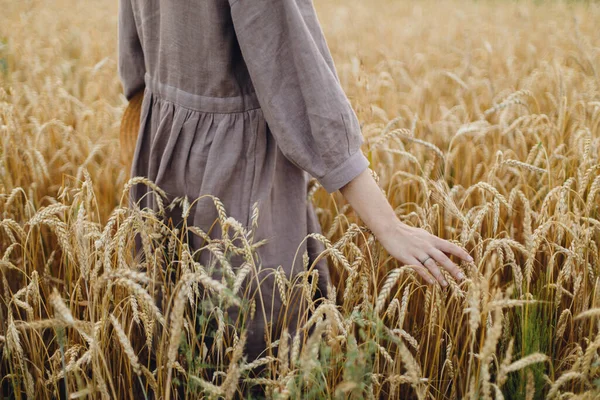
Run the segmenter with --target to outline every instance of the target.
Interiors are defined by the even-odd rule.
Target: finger
[[[424,265],[429,269],[436,278],[442,287],[448,287],[448,283],[439,267],[434,259],[435,258],[429,258]]]
[[[447,286],[448,284],[439,268],[436,263],[432,256],[430,259],[426,260],[424,264],[419,261],[419,264],[424,265],[442,286]],[[429,256],[427,255],[424,255],[418,258],[421,260],[423,260]]]
[[[467,262],[472,262],[473,258],[469,254],[469,253],[460,247],[444,239],[438,238],[436,245],[438,249],[446,253],[452,254],[462,259]]]
[[[464,274],[460,268],[454,263],[441,251],[437,249],[431,249],[430,254],[435,260],[438,263],[443,267],[453,276],[458,280],[461,281],[466,278]]]
[[[413,258],[408,264],[413,266],[412,267],[424,280],[430,284],[434,284],[435,280],[431,275],[426,267],[422,266],[422,264],[417,260]]]

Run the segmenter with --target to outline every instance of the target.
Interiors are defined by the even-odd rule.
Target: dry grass
[[[240,304],[249,314],[267,312],[254,302],[245,301],[242,283],[256,272],[252,234],[221,210],[219,222],[227,234],[207,247],[226,269],[224,280],[212,279],[213,266],[198,264],[185,243],[186,232],[164,225],[153,211],[126,208],[127,177],[118,155],[118,124],[125,104],[116,72],[116,2],[54,2],[1,0],[0,23],[0,392],[12,398],[69,396],[73,398],[232,398],[256,384],[276,398],[364,398],[475,399],[594,398],[599,395],[600,363],[600,85],[599,5],[593,3],[345,0],[318,0],[317,7],[343,84],[364,128],[366,154],[383,190],[402,220],[462,244],[476,260],[466,267],[468,282],[445,289],[424,285],[413,271],[391,260],[338,195],[330,196],[316,185],[312,193],[325,234],[321,235],[336,283],[336,294],[323,302],[310,304],[296,319],[304,335],[273,337],[269,349],[259,360],[246,360],[241,352],[246,338],[239,321],[228,321],[227,305]],[[277,293],[289,303],[312,297],[316,287],[311,270],[291,281],[276,271]],[[143,238],[145,259],[132,259],[130,250],[135,232]],[[238,268],[227,267],[232,255],[241,255],[246,263]]]

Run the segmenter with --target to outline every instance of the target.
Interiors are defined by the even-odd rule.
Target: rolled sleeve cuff
[[[328,193],[332,193],[344,186],[365,170],[369,165],[369,161],[363,153],[361,149],[360,149],[334,169],[322,177],[318,179],[320,183]]]

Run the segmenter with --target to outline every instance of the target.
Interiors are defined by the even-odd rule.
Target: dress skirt
[[[279,266],[286,274],[287,279],[292,280],[303,270],[302,255],[307,252],[310,266],[324,248],[320,242],[312,238],[304,239],[309,233],[321,233],[321,228],[307,192],[309,175],[283,156],[270,131],[255,97],[249,96],[230,98],[225,101],[194,95],[155,81],[146,74],[146,86],[142,105],[140,129],[130,176],[146,176],[168,194],[167,205],[176,197],[187,196],[190,203],[199,198],[191,207],[186,225],[199,227],[213,238],[221,238],[221,231],[215,205],[210,195],[218,197],[225,207],[227,215],[237,220],[246,229],[251,229],[252,205],[258,204],[258,222],[254,232],[254,242],[266,239],[265,244],[257,248],[261,299],[256,308],[264,307],[270,318],[266,322],[259,311],[248,325],[247,354],[251,357],[259,357],[265,348],[265,325],[270,322],[275,329],[281,311],[295,314],[298,310],[282,311],[282,301],[273,273]],[[141,208],[148,207],[156,210],[155,198],[143,183],[132,187],[131,197]],[[326,294],[330,276],[325,257],[321,257],[312,267],[318,271],[318,290],[322,296]],[[167,211],[166,220],[170,219],[179,227],[183,221],[181,206]],[[192,251],[199,249],[206,243],[199,235],[190,235]],[[214,259],[209,250],[201,250],[200,262],[208,267]],[[233,258],[234,271],[242,262],[241,258]],[[289,334],[294,335],[292,324]]]

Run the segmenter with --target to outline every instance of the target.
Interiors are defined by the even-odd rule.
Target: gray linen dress
[[[307,233],[322,232],[306,190],[310,176],[315,177],[328,193],[334,192],[365,170],[369,163],[361,150],[363,139],[358,120],[343,90],[311,0],[120,0],[118,26],[118,70],[125,96],[129,100],[139,89],[144,89],[139,134],[130,175],[148,177],[172,197],[187,196],[191,201],[205,194],[217,196],[224,203],[227,213],[247,227],[251,226],[252,205],[258,201],[259,217],[255,240],[267,239],[267,243],[258,249],[259,262],[264,271],[272,271],[280,265],[290,278],[302,270],[302,254],[306,251],[312,261],[323,248],[315,239],[304,240]],[[259,356],[265,345],[265,327],[276,322],[266,321],[259,311],[248,326],[247,354],[252,358]],[[208,197],[194,204],[187,223],[208,231],[217,218],[216,208]],[[273,319],[277,319],[284,308],[270,273],[261,284],[262,300]],[[155,207],[144,185],[132,187],[131,198],[142,206]],[[323,257],[315,266],[319,273],[319,289],[325,294],[329,280],[327,265]],[[199,236],[193,236],[193,247],[198,248],[203,244]],[[219,227],[215,225],[210,236],[221,237]],[[176,221],[182,210],[174,210],[171,217]]]

